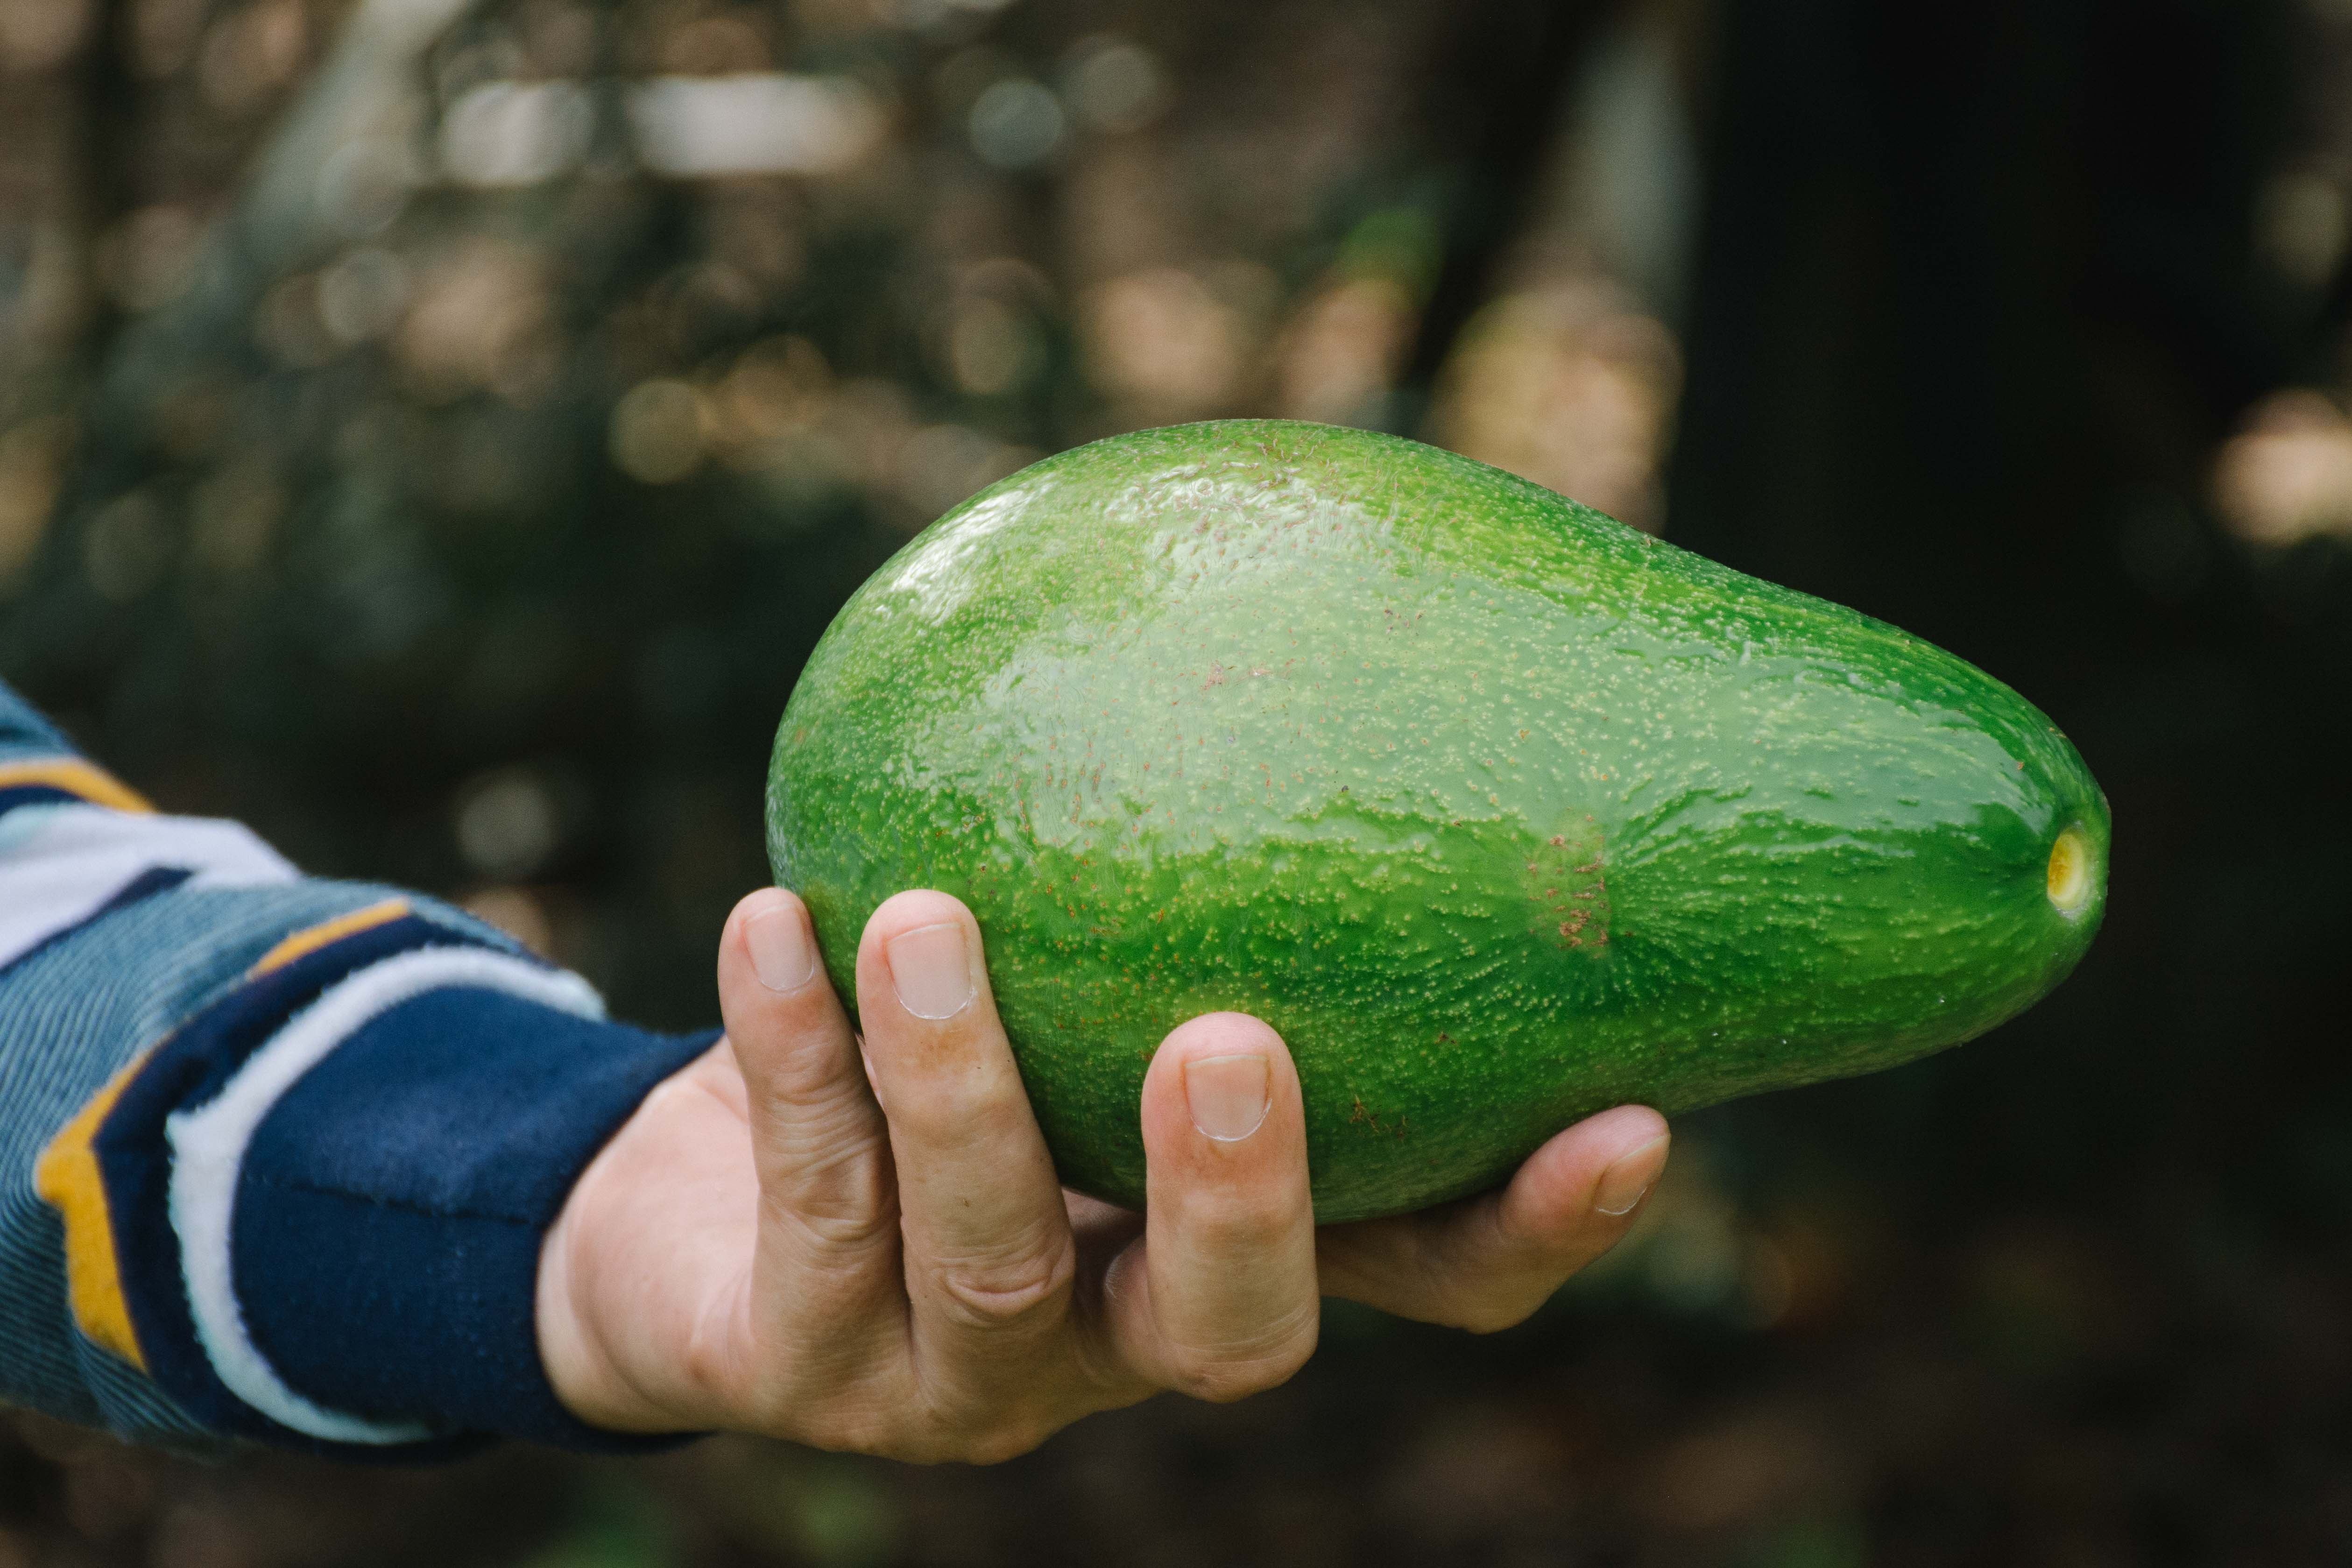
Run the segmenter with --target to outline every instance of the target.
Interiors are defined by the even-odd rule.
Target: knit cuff
[[[84,1273],[112,1278],[128,1355],[194,1416],[224,1432],[349,1457],[426,1458],[504,1434],[584,1450],[640,1451],[677,1441],[605,1432],[581,1423],[558,1402],[540,1361],[533,1316],[540,1247],[579,1173],[652,1088],[708,1047],[715,1035],[660,1036],[604,1021],[596,994],[576,976],[472,936],[395,900],[289,938],[242,982],[128,1068],[51,1152],[85,1149],[99,1192],[108,1258]]]

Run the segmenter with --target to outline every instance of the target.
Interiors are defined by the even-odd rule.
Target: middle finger
[[[950,1420],[996,1424],[1015,1388],[1025,1405],[1055,1379],[1048,1365],[1065,1352],[1076,1247],[1059,1185],[996,1013],[984,972],[979,928],[961,902],[941,892],[913,890],[887,900],[867,923],[858,955],[857,985],[868,1063],[888,1129],[898,1176],[917,1370],[926,1399]]]

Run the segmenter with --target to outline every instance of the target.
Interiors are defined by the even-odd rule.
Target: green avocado
[[[861,925],[887,895],[922,886],[959,895],[980,921],[997,1002],[1047,1142],[1068,1185],[1129,1205],[1145,1194],[1139,1088],[1161,1037],[1197,1013],[1229,1008],[1262,1016],[1288,1042],[1304,1086],[1314,1201],[1325,1222],[1408,1211],[1494,1185],[1554,1131],[1599,1109],[1637,1101],[1668,1111],[1890,1066],[1979,1035],[2048,993],[2081,958],[2103,915],[2110,813],[2077,752],[2035,707],[1969,664],[1864,615],[1727,570],[1493,468],[1386,435],[1288,422],[1228,421],[1121,435],[1046,458],[971,499],[911,542],[853,596],[815,650],[780,723],[766,805],[775,877],[807,900],[835,984],[849,996]]]

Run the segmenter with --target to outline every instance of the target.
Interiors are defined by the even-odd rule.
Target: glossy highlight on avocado
[[[2032,704],[1969,664],[1868,616],[1722,568],[1497,469],[1394,437],[1287,422],[1233,420],[1117,436],[1044,460],[971,499],[909,543],[852,597],[813,656],[779,726],[766,809],[774,875],[812,906],[833,982],[848,997],[861,925],[891,892],[932,886],[964,899],[985,933],[989,973],[1037,1114],[1066,1183],[1129,1205],[1145,1191],[1138,1095],[1152,1051],[1176,1023],[1215,1008],[1255,1013],[1282,1033],[1300,1068],[1318,1215],[1328,1222],[1412,1210],[1492,1185],[1561,1126],[1619,1102],[1677,1111],[1743,1094],[1874,1070],[1970,1038],[2026,1007],[2065,977],[2094,938],[2104,906],[2109,811],[2076,751]]]

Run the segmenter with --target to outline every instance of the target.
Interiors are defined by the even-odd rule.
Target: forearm
[[[703,1041],[654,1037],[605,1022],[593,990],[449,906],[385,888],[305,879],[242,828],[153,815],[0,688],[0,1397],[144,1439],[246,1438],[299,1446],[419,1452],[500,1430],[593,1447],[599,1436],[564,1414],[540,1373],[530,1311],[539,1242],[574,1176],[651,1086],[697,1053]]]

